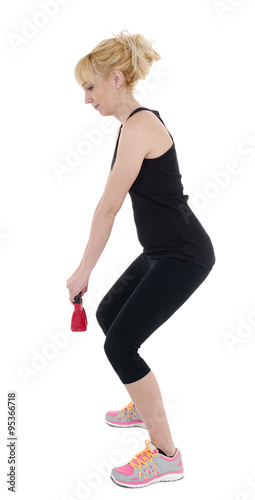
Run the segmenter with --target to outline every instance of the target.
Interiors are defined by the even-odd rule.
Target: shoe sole
[[[114,482],[120,486],[125,487],[132,488],[136,488],[149,486],[152,484],[160,482],[168,482],[180,480],[184,477],[184,473],[179,473],[181,474],[167,474],[163,476],[159,477],[156,477],[152,480],[148,480],[148,482],[144,482],[141,484],[137,483],[135,484],[131,483],[127,483],[120,481],[117,480],[114,476],[110,475],[110,477]]]
[[[144,423],[132,423],[128,424],[128,423],[119,424],[115,422],[109,421],[105,419],[105,421],[108,425],[120,428],[139,427],[147,429]]]

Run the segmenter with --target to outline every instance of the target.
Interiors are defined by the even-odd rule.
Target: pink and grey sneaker
[[[106,423],[113,426],[118,427],[141,427],[147,429],[137,409],[132,401],[130,403],[119,411],[110,411],[106,413],[105,418]]]
[[[147,486],[153,483],[165,481],[173,481],[181,479],[184,477],[184,472],[181,453],[177,447],[176,452],[172,458],[162,454],[149,440],[145,440],[146,448],[135,456],[129,463],[123,466],[112,469],[110,477],[116,483],[121,486],[134,488]]]

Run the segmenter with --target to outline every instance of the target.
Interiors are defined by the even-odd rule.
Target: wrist
[[[89,277],[91,273],[91,272],[90,268],[89,270],[84,260],[82,260],[79,267],[79,272],[80,270],[81,274],[86,276]]]

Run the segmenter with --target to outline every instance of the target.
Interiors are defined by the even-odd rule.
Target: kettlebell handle
[[[74,297],[73,302],[76,303],[81,303],[82,299],[81,298],[81,291],[79,294]]]

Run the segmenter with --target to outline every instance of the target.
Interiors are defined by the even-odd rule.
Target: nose
[[[88,104],[94,101],[93,100],[91,96],[91,95],[85,93],[85,104]]]

